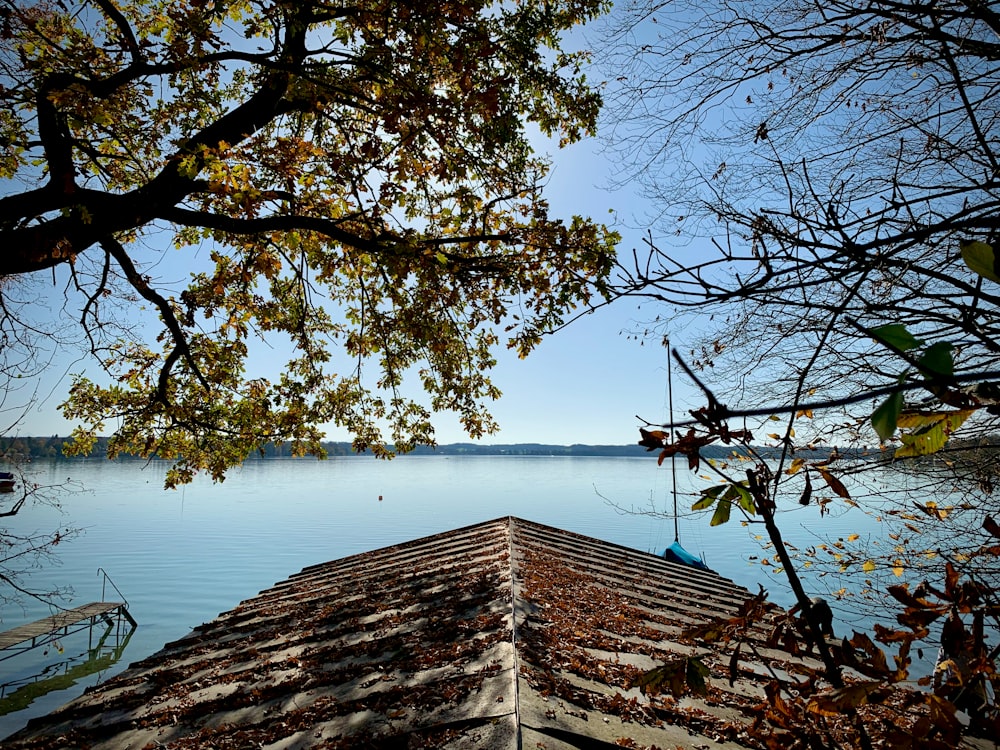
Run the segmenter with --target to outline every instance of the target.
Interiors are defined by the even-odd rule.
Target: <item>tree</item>
[[[997,367],[998,291],[991,266],[997,227],[997,72],[999,15],[985,3],[823,3],[784,1],[767,4],[722,1],[696,11],[686,3],[638,3],[625,13],[628,26],[639,38],[620,47],[618,93],[610,97],[617,146],[630,155],[624,174],[642,179],[656,205],[664,235],[715,237],[717,251],[653,247],[651,261],[630,270],[632,287],[681,307],[726,306],[727,320],[715,329],[718,346],[706,348],[696,364],[734,366],[740,377],[765,361],[794,384],[800,381],[829,399],[892,384],[908,364],[915,375],[921,368],[900,360],[900,345],[955,361],[950,376],[957,383],[979,382]],[[871,334],[884,325],[904,325],[920,344]],[[733,339],[747,330],[755,343],[733,352]],[[978,402],[990,404],[992,390],[984,386]],[[776,372],[770,366],[757,371],[769,380]]]
[[[105,372],[101,378],[76,377],[62,411],[80,424],[74,443],[82,451],[110,424],[115,429],[109,455],[125,451],[175,460],[171,486],[207,469],[216,479],[265,442],[291,441],[297,453],[321,453],[322,424],[349,428],[356,447],[382,454],[433,441],[431,410],[454,410],[471,437],[495,429],[485,404],[500,394],[488,375],[501,334],[523,355],[576,307],[605,291],[616,236],[586,219],[553,219],[542,192],[548,162],[532,150],[533,132],[571,142],[593,131],[601,99],[581,73],[586,54],[561,49],[561,32],[602,12],[604,2],[434,3],[243,1],[222,3],[94,0],[72,7],[62,2],[20,3],[0,3],[0,173],[7,183],[0,210],[3,274],[33,277],[64,268],[88,347]],[[253,372],[252,359],[258,340],[289,356],[279,376]],[[156,267],[178,253],[193,259],[191,276],[183,286]],[[151,334],[136,323],[145,305],[158,316]],[[407,389],[410,380],[422,386],[426,399]],[[19,313],[4,295],[7,320]],[[211,261],[197,265],[200,248]]]
[[[613,148],[621,149],[622,179],[639,179],[657,209],[647,252],[622,271],[621,289],[669,305],[662,328],[710,310],[714,319],[686,358],[707,402],[681,430],[646,429],[642,442],[665,458],[682,453],[697,467],[704,444],[766,440],[774,451],[758,454],[744,478],[726,466],[720,483],[707,489],[695,506],[713,511],[713,523],[725,522],[733,511],[763,518],[804,613],[810,609],[775,520],[782,500],[830,506],[830,498],[856,503],[841,478],[850,470],[907,460],[934,483],[902,496],[894,516],[906,540],[881,558],[854,557],[861,578],[883,570],[878,603],[895,602],[910,632],[876,631],[884,643],[900,645],[896,667],[866,672],[871,692],[840,693],[811,714],[854,710],[877,694],[882,706],[908,672],[910,646],[929,636],[940,642],[956,682],[916,701],[930,710],[934,731],[908,743],[882,735],[891,747],[932,747],[955,734],[954,705],[969,697],[956,683],[996,682],[995,651],[984,648],[983,621],[996,623],[997,524],[992,472],[972,468],[976,452],[996,458],[987,438],[996,428],[1000,373],[1000,270],[997,247],[1000,18],[995,6],[980,2],[858,3],[779,0],[767,4],[722,0],[709,3],[632,3],[624,9],[605,52],[609,71]],[[809,452],[823,441],[856,447],[881,443],[884,460],[850,464]],[[847,652],[827,654],[825,677],[836,686],[841,665],[883,659],[870,639],[857,638]],[[939,524],[965,516],[964,534],[927,535],[917,523]],[[974,717],[980,731],[995,731],[996,711]],[[931,454],[942,463],[943,471],[929,472]],[[923,551],[936,567],[917,566]],[[856,739],[869,742],[875,724]],[[950,495],[958,480],[965,495]]]
[[[714,416],[764,417],[782,411],[790,417],[771,440],[790,461],[792,448],[826,442],[897,445],[883,455],[894,461],[940,451],[956,431],[965,441],[948,443],[941,487],[963,477],[976,528],[993,509],[991,469],[972,469],[970,448],[990,455],[984,439],[996,431],[1000,374],[1000,274],[996,265],[998,178],[998,13],[991,5],[975,2],[891,3],[729,2],[694,7],[686,3],[637,3],[627,7],[609,46],[616,90],[609,94],[616,147],[623,150],[623,176],[640,178],[657,208],[663,240],[650,238],[648,255],[623,271],[622,289],[666,302],[678,317],[711,309],[714,322],[687,358],[695,369],[713,373],[715,392],[725,392],[725,404],[714,402]],[[785,385],[787,397],[774,400],[774,383]]]
[[[0,602],[6,605],[21,603],[30,597],[51,605],[68,593],[67,588],[41,588],[30,582],[31,573],[43,566],[50,566],[58,563],[56,547],[61,543],[78,536],[80,529],[60,522],[51,532],[34,529],[16,529],[16,517],[27,505],[44,504],[59,509],[63,498],[69,493],[80,490],[79,486],[70,480],[55,486],[46,486],[34,481],[29,472],[23,471],[23,467],[3,464],[5,471],[14,468],[15,483],[12,493],[0,493],[0,518],[3,524],[0,528]]]
[[[0,317],[0,470],[5,476],[0,487],[0,604],[15,604],[31,597],[50,604],[67,592],[60,589],[44,589],[30,583],[31,570],[57,563],[55,549],[61,542],[76,536],[80,530],[60,520],[51,532],[37,529],[37,517],[33,528],[22,523],[21,511],[34,505],[47,505],[59,510],[61,498],[80,488],[70,480],[54,485],[37,482],[30,469],[30,448],[21,441],[7,436],[16,435],[27,414],[40,401],[36,380],[46,366],[48,350],[39,347],[40,339],[52,342],[63,341],[58,331],[47,331],[45,336],[26,320],[7,315]],[[0,277],[0,293],[6,299],[16,299],[23,291],[15,279]]]

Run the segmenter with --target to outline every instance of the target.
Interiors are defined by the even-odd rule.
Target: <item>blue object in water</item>
[[[711,570],[701,559],[691,554],[682,547],[679,542],[676,541],[665,549],[662,556],[666,560],[708,571]]]

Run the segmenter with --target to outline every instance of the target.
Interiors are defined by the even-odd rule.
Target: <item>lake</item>
[[[57,546],[59,564],[38,569],[26,582],[34,587],[73,586],[72,607],[101,599],[102,568],[126,598],[137,625],[114,664],[109,654],[122,635],[116,631],[87,669],[78,658],[94,647],[95,634],[84,632],[60,640],[59,648],[40,648],[0,662],[0,696],[12,697],[20,685],[42,672],[45,680],[17,693],[20,702],[8,700],[7,710],[33,696],[30,706],[0,716],[0,738],[22,727],[29,718],[48,713],[93,685],[304,567],[511,514],[644,551],[660,551],[673,540],[673,520],[642,512],[672,512],[670,472],[642,454],[634,458],[499,456],[406,456],[387,462],[361,456],[322,461],[281,459],[250,461],[220,484],[201,479],[177,491],[162,490],[165,463],[39,460],[31,465],[34,481],[55,485],[70,478],[87,489],[64,498],[62,513],[45,506],[28,507],[6,524],[14,533],[49,532],[62,525],[82,528],[84,533]],[[777,602],[786,606],[793,602],[782,581],[748,558],[761,553],[754,536],[763,531],[735,522],[711,529],[704,513],[680,519],[680,540],[689,551],[702,554],[713,569],[754,591],[763,582]],[[858,511],[821,519],[815,506],[796,508],[783,518],[786,538],[814,543],[812,528],[834,537],[874,526],[872,521]],[[2,606],[2,630],[49,615],[49,607],[29,601]],[[706,484],[678,467],[679,492],[687,493]],[[691,498],[681,497],[681,511],[691,507]]]

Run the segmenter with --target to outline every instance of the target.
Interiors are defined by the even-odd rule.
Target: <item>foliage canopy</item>
[[[75,436],[82,450],[109,424],[116,431],[110,449],[174,459],[171,484],[206,469],[217,478],[265,441],[291,441],[299,452],[320,452],[321,424],[348,427],[357,447],[384,453],[390,441],[399,449],[433,441],[432,410],[454,410],[471,437],[495,429],[485,404],[500,394],[487,375],[502,335],[523,355],[570,311],[604,290],[616,236],[587,219],[554,219],[541,192],[548,165],[531,147],[534,130],[567,144],[593,131],[601,99],[581,74],[586,55],[562,50],[561,33],[603,11],[604,2],[332,2],[300,0],[20,2],[0,3],[0,175],[5,181],[0,213],[3,274],[22,277],[57,267],[69,268],[69,290],[79,295],[79,321],[107,377],[76,379],[62,411],[82,425]],[[250,371],[255,339],[289,355],[277,378]],[[154,309],[160,322],[154,336],[115,323],[114,312]],[[156,264],[178,255],[191,257],[193,271],[184,285],[157,276]],[[16,326],[17,304],[4,294],[5,326]]]

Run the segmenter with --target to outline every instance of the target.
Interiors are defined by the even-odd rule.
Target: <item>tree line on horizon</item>
[[[449,443],[435,446],[419,445],[408,452],[412,455],[435,455],[476,456],[499,455],[524,456],[607,456],[634,457],[643,455],[643,449],[638,443],[618,445],[604,444],[599,445],[581,444],[564,445],[532,443],[492,444],[462,443]],[[106,458],[109,437],[98,437],[89,453],[68,455],[64,451],[64,447],[71,438],[64,436],[45,437],[21,437],[5,440],[0,447],[0,459],[17,460],[45,458],[67,460]],[[267,443],[245,460],[294,457],[293,445],[285,443]],[[320,444],[328,457],[363,455],[348,441],[322,441]],[[719,446],[708,452],[713,458],[724,458],[732,450]],[[115,458],[126,459],[149,459],[136,454],[122,453]],[[820,453],[829,453],[830,449],[820,449]]]

